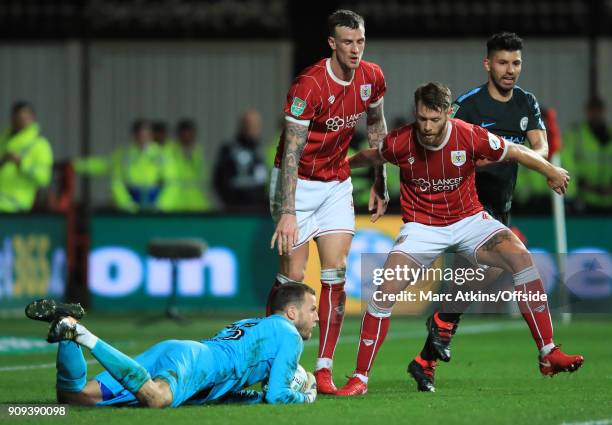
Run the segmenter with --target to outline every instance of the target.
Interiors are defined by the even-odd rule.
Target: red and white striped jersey
[[[367,108],[378,106],[382,101],[386,88],[383,73],[378,65],[362,60],[355,72],[351,81],[343,81],[334,75],[331,68],[331,58],[322,60],[307,68],[296,78],[288,92],[284,111],[289,121],[308,126],[308,133],[305,147],[299,164],[298,177],[302,179],[322,181],[343,181],[351,175],[347,159],[348,147],[359,119],[366,114]],[[284,135],[282,133],[276,154],[275,166],[280,168],[284,145]]]
[[[479,159],[487,159],[500,162],[505,157],[507,149],[506,141],[482,128],[457,119],[449,119],[447,126],[447,134],[442,144],[437,147],[424,146],[418,141],[415,123],[391,131],[385,138],[380,147],[380,154],[387,161],[400,167],[402,217],[404,222],[416,222],[427,225],[440,226],[450,225],[483,210],[475,189],[475,162]]]

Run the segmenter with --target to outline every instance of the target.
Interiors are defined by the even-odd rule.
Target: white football
[[[307,374],[305,370],[299,363],[290,384],[290,388],[295,391],[302,392],[306,383],[308,378]]]

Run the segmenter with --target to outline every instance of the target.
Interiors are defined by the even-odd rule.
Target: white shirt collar
[[[449,141],[452,128],[451,120],[449,119],[447,122],[446,130],[446,134],[444,139],[442,143],[438,146],[429,146],[421,143],[420,138],[419,140],[418,133],[416,138],[419,144],[427,150],[436,151],[443,149]]]
[[[347,86],[351,84],[354,78],[355,74],[353,71],[353,75],[350,81],[346,81],[342,80],[335,75],[331,67],[331,58],[327,58],[326,63],[326,68],[328,73],[332,79],[334,81],[339,84],[343,86]]]

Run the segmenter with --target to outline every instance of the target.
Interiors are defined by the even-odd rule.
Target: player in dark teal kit
[[[150,407],[177,407],[183,405],[230,401],[234,402],[283,404],[292,403],[313,403],[316,397],[315,379],[310,373],[303,393],[290,388],[303,348],[303,341],[309,339],[318,319],[316,308],[314,290],[303,284],[285,284],[274,296],[271,306],[274,314],[266,318],[245,319],[228,326],[211,339],[201,341],[173,340],[163,341],[132,359],[90,333],[77,319],[82,315],[82,309],[76,305],[55,303],[49,300],[35,301],[26,307],[26,315],[32,319],[52,322],[49,329],[48,342],[59,342],[57,361],[57,393],[59,402],[82,405],[138,405]],[[86,346],[106,370],[87,383],[87,367],[80,346]],[[268,381],[266,393],[243,389],[264,380]]]
[[[451,116],[482,127],[508,141],[519,144],[528,143],[534,151],[546,159],[548,155],[548,146],[545,127],[537,100],[534,95],[524,90],[516,85],[522,69],[522,39],[513,33],[499,33],[492,36],[487,42],[487,55],[483,62],[488,75],[488,82],[461,95],[452,105]],[[450,342],[457,329],[461,314],[469,304],[450,303],[444,310],[435,312],[427,321],[428,336],[422,351],[408,366],[408,372],[416,380],[419,391],[435,391],[434,376],[438,360],[450,361]],[[482,159],[476,171],[476,186],[478,197],[484,208],[496,219],[509,226],[509,214],[519,166],[516,162],[490,163]],[[486,274],[486,282],[494,282],[502,272],[498,269],[489,269]]]
[[[517,46],[518,50],[501,52],[511,57],[498,57],[500,52],[494,49],[492,59],[488,59],[490,77],[489,82],[462,95],[452,104],[452,117],[480,126],[508,141],[523,144],[528,141],[532,149],[546,159],[548,154],[548,146],[546,138],[546,130],[538,103],[534,95],[515,85],[520,73],[520,40],[516,36],[501,34],[493,37],[490,42],[510,44],[509,49]],[[505,225],[509,225],[509,213],[517,175],[518,165],[515,161],[485,165],[478,168],[476,174],[476,185],[479,198],[485,209]],[[492,70],[497,66],[501,66],[504,72]],[[504,84],[513,85],[508,90]],[[512,61],[518,62],[513,65],[508,64]]]

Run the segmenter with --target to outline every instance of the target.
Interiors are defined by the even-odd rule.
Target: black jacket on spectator
[[[226,207],[243,207],[264,208],[267,204],[267,188],[268,172],[262,157],[257,149],[258,145],[257,141],[249,139],[243,136],[238,136],[235,140],[222,146],[217,159],[214,170],[214,187]]]

